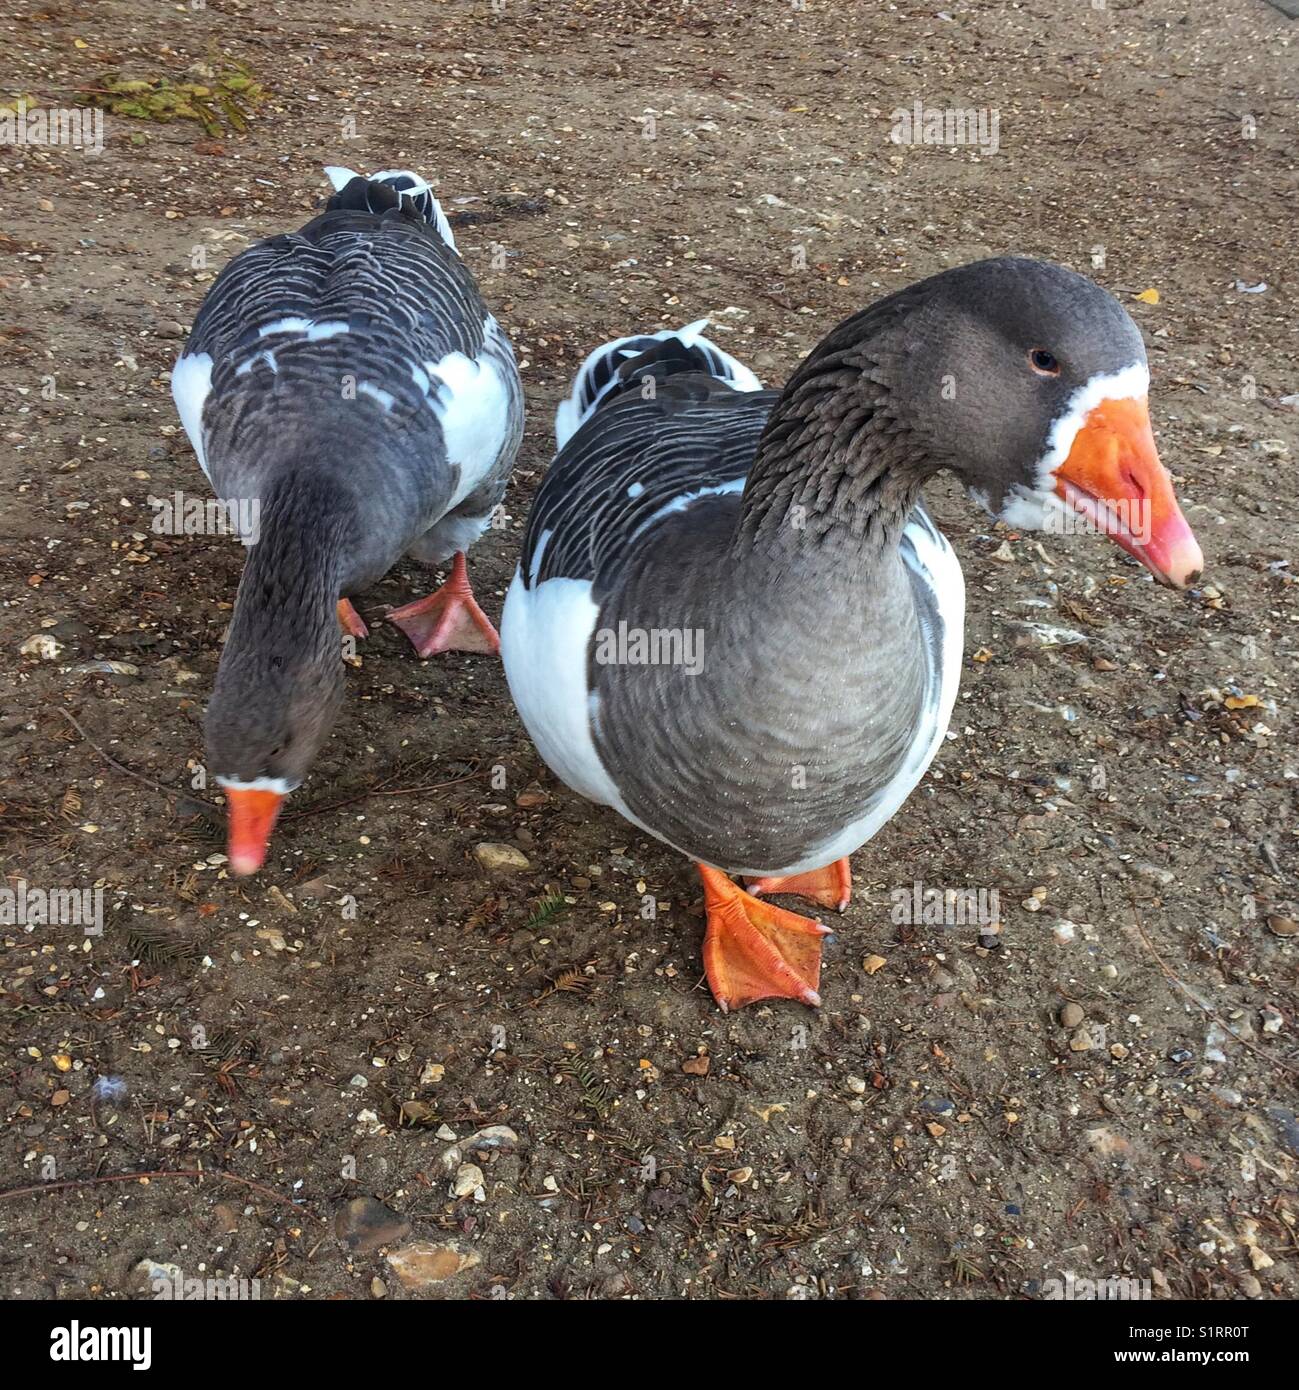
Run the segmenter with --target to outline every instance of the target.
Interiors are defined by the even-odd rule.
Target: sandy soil
[[[0,1288],[7,1297],[140,1296],[140,1261],[260,1281],[261,1297],[1048,1297],[1066,1276],[1147,1280],[1153,1297],[1296,1296],[1296,878],[1294,411],[1295,56],[1299,27],[1258,1],[948,6],[579,0],[574,3],[300,5],[213,0],[202,10],[105,0],[91,8],[51,3],[0,23],[12,90],[67,105],[108,72],[183,80],[194,65],[244,61],[271,91],[244,135],[110,117],[105,152],[0,147],[4,361],[0,865],[9,884],[104,889],[104,933],[33,924],[0,928],[0,1186],[50,1189],[0,1200]],[[242,558],[229,539],[154,535],[147,496],[204,490],[166,389],[169,366],[213,272],[249,241],[301,224],[320,203],[324,163],[415,167],[435,178],[468,261],[517,346],[531,403],[528,434],[508,499],[513,527],[489,535],[470,560],[480,596],[498,614],[531,495],[549,459],[551,410],[587,349],[615,333],[713,316],[719,341],[777,384],[824,331],[871,299],[950,264],[1009,250],[1087,269],[1131,306],[1150,343],[1159,442],[1210,562],[1205,588],[1169,594],[1102,541],[995,534],[950,487],[932,498],[971,586],[967,657],[953,735],[911,803],[854,861],[856,898],[827,951],[822,1011],[765,1006],[723,1017],[702,985],[697,880],[684,861],[555,784],[522,732],[497,660],[459,655],[418,663],[397,631],[377,623],[352,673],[347,713],[254,881],[226,877],[210,791],[191,792],[205,706]],[[891,111],[920,101],[996,111],[998,150],[891,144]],[[890,892],[916,884],[999,892],[1003,933],[891,921]],[[404,564],[360,604],[370,618],[428,588],[428,576]],[[531,866],[491,879],[473,854],[481,842],[512,843]],[[121,1172],[201,1169],[232,1176],[91,1185]],[[481,1168],[481,1197],[448,1193],[461,1162]]]

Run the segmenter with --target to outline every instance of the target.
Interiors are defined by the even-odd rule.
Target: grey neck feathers
[[[895,548],[924,481],[937,470],[908,416],[899,390],[907,379],[902,334],[905,317],[894,314],[883,322],[869,309],[834,330],[794,374],[771,412],[747,481],[733,549],[738,554],[790,545],[834,552],[850,549],[860,555]]]
[[[256,660],[278,668],[316,660],[337,660],[340,651],[337,606],[351,524],[352,502],[346,490],[333,480],[309,475],[277,478],[261,499],[258,540],[249,550],[226,651],[256,652]]]

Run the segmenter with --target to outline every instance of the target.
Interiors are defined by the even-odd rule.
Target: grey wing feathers
[[[628,392],[601,406],[556,457],[538,493],[525,532],[520,567],[528,587],[551,577],[593,579],[598,592],[611,582],[638,534],[693,495],[741,483],[752,463],[757,442],[777,393],[769,391],[739,392],[704,374],[673,376],[648,400]]]
[[[382,334],[417,360],[438,359],[455,350],[475,357],[482,345],[486,311],[470,272],[430,225],[409,209],[393,209],[381,214],[350,208],[330,209],[297,232],[274,237],[244,251],[221,272],[199,310],[185,353],[209,353],[215,361],[262,337],[266,328],[293,318],[344,323],[364,337]]]

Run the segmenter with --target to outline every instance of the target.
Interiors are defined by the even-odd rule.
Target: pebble
[[[1102,1156],[1111,1158],[1124,1157],[1131,1153],[1131,1145],[1127,1139],[1105,1126],[1100,1126],[1085,1131],[1085,1139],[1089,1147]]]
[[[528,858],[518,849],[508,844],[489,842],[484,842],[475,846],[474,854],[479,864],[490,873],[509,873],[527,869],[531,866]]]
[[[1293,1154],[1299,1157],[1299,1122],[1294,1113],[1281,1106],[1268,1106],[1267,1113],[1273,1121],[1285,1143]]]
[[[452,1195],[459,1198],[471,1196],[478,1201],[485,1201],[485,1179],[481,1168],[471,1163],[463,1163],[458,1167],[452,1186]]]
[[[455,1142],[442,1155],[440,1160],[444,1170],[448,1174],[460,1168],[464,1161],[464,1153],[475,1149],[498,1150],[512,1149],[520,1141],[515,1131],[505,1125],[493,1125],[474,1132],[465,1138]],[[479,1173],[479,1182],[483,1181],[481,1171],[476,1169]]]
[[[64,648],[51,635],[40,633],[27,638],[19,647],[20,654],[24,656],[35,657],[42,660],[55,660]]]
[[[437,1243],[425,1240],[418,1240],[387,1253],[387,1262],[395,1275],[406,1289],[416,1291],[441,1283],[480,1263],[480,1255],[453,1242]]]
[[[363,1196],[351,1200],[337,1209],[334,1220],[335,1237],[353,1254],[370,1254],[385,1246],[405,1240],[411,1233],[412,1228],[409,1221],[372,1196]]]
[[[1077,1052],[1092,1050],[1095,1046],[1094,1038],[1088,1029],[1084,1026],[1078,1028],[1070,1040],[1070,1050]]]
[[[1085,1012],[1079,1004],[1071,1001],[1065,1004],[1060,1013],[1060,1022],[1063,1027],[1070,1030],[1078,1028],[1084,1020]]]

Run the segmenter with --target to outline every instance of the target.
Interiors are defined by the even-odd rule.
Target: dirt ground
[[[105,151],[0,147],[4,538],[1,553],[0,865],[8,885],[103,889],[103,934],[31,922],[0,927],[0,1187],[42,1190],[0,1197],[0,1288],[6,1297],[141,1297],[153,1265],[189,1278],[257,1278],[261,1298],[1051,1298],[1067,1277],[1148,1281],[1153,1298],[1299,1295],[1295,788],[1295,395],[1296,24],[1258,0],[949,5],[620,0],[315,6],[211,0],[202,9],[104,0],[92,7],[33,3],[0,25],[10,91],[67,106],[110,74],[180,81],[243,62],[269,90],[243,133],[110,116]],[[946,266],[1002,251],[1045,256],[1088,271],[1129,304],[1148,339],[1159,444],[1209,560],[1204,587],[1171,594],[1103,541],[994,531],[950,485],[931,497],[971,589],[962,693],[946,747],[902,813],[854,858],[855,899],[827,949],[820,1012],[783,1004],[722,1016],[701,981],[699,887],[686,862],[556,783],[528,743],[494,658],[450,654],[421,664],[381,612],[428,589],[430,576],[404,563],[358,605],[372,621],[339,726],[254,880],[227,877],[214,791],[194,790],[203,715],[243,555],[232,539],[153,534],[148,496],[206,495],[168,394],[168,368],[213,273],[247,243],[308,220],[331,164],[417,168],[433,178],[487,299],[516,343],[530,402],[529,429],[507,501],[512,526],[488,534],[469,559],[480,598],[498,616],[530,498],[551,455],[551,412],[588,349],[611,335],[712,316],[718,341],[777,385],[826,330],[870,300]],[[892,111],[920,102],[997,112],[998,149],[894,144]],[[913,886],[997,890],[1003,930],[893,922],[891,892]],[[514,845],[529,867],[491,878],[474,853],[483,842]],[[200,1169],[229,1176],[94,1182],[125,1173]]]

